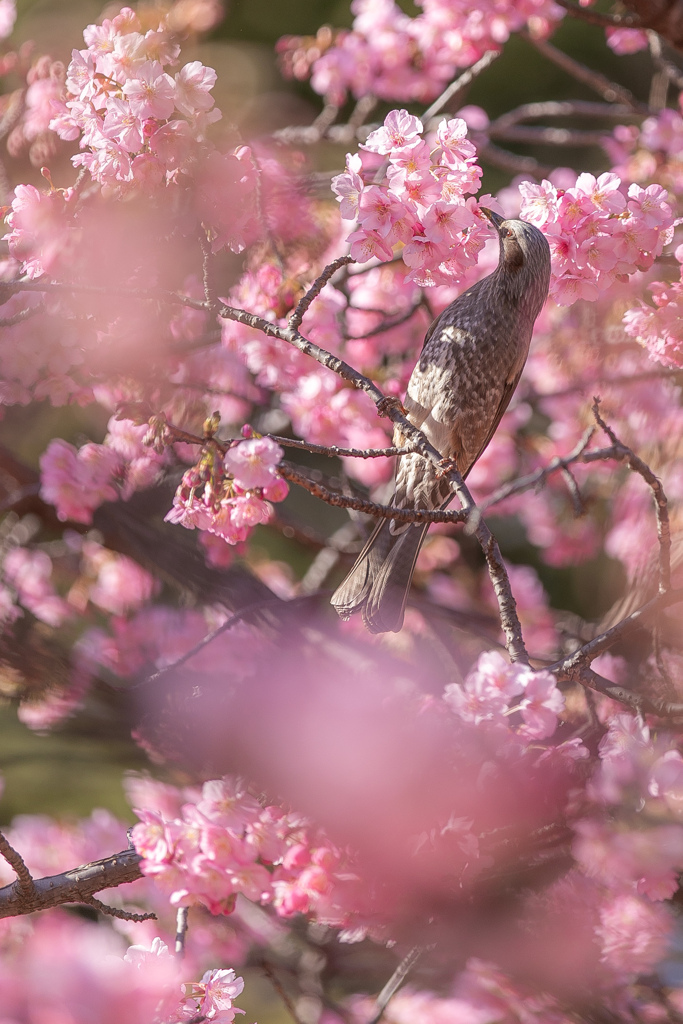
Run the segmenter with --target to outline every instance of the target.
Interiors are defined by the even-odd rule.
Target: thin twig
[[[586,664],[579,664],[559,677],[577,683],[584,687],[599,693],[623,705],[636,714],[648,714],[679,721],[683,720],[683,704],[660,700],[632,691],[601,676]],[[552,666],[548,671],[553,671]]]
[[[292,465],[280,463],[278,470],[285,479],[302,487],[315,497],[330,505],[362,512],[377,518],[389,519],[404,523],[460,523],[468,521],[468,512],[464,510],[433,510],[406,508],[387,506],[354,496],[345,495],[332,491],[307,477]]]
[[[175,954],[178,959],[183,959],[185,954],[185,945],[188,928],[188,920],[189,908],[185,906],[178,907],[176,918],[176,927],[175,944],[174,948]]]
[[[577,482],[571,471],[568,467],[563,467],[560,471],[571,497],[574,509],[574,513],[577,518],[586,515],[586,507]]]
[[[578,460],[584,453],[595,432],[595,428],[591,427],[586,430],[578,443],[572,451],[563,457],[556,457],[546,466],[524,477],[519,478],[499,488],[487,499],[480,504],[479,510],[482,514],[490,507],[515,494],[529,490],[542,484],[549,475],[567,467]]]
[[[409,310],[393,319],[385,319],[376,327],[366,331],[360,335],[345,335],[345,340],[363,340],[386,332],[400,326],[412,318],[419,309],[423,307],[423,298],[413,305]]]
[[[600,399],[595,397],[592,411],[597,423],[609,437],[620,458],[627,462],[630,469],[640,475],[651,489],[657,517],[657,531],[659,546],[659,593],[663,595],[671,586],[671,576],[670,558],[671,552],[671,537],[667,498],[661,482],[646,463],[618,439],[614,432],[601,417],[599,410]]]
[[[35,893],[35,884],[32,876],[28,868],[20,854],[13,848],[5,836],[0,831],[0,854],[12,868],[17,876],[17,885],[22,894],[29,899]]]
[[[163,666],[154,673],[145,677],[142,683],[137,684],[137,686],[146,685],[157,681],[164,676],[185,664],[192,658],[221,635],[229,630],[240,622],[249,614],[263,607],[263,601],[256,605],[250,605],[242,609],[230,617],[218,627],[207,634],[196,644],[177,659]]]
[[[390,1001],[396,992],[406,979],[408,975],[421,956],[425,947],[415,945],[406,955],[398,965],[394,972],[377,997],[374,1013],[367,1024],[379,1024],[382,1017]]]
[[[652,617],[665,608],[683,601],[683,588],[669,590],[665,593],[660,593],[603,633],[589,641],[572,654],[549,666],[548,669],[560,679],[574,679],[578,672],[624,637],[642,628],[646,628]],[[655,711],[655,702],[648,698],[637,696],[643,708],[647,702],[647,709],[657,714],[672,713],[670,709],[666,711],[661,710],[663,705],[659,704]],[[676,709],[683,711],[683,705],[677,705]]]
[[[583,84],[587,85],[609,102],[619,102],[634,111],[647,114],[648,107],[635,99],[630,91],[607,78],[602,74],[582,64],[547,41],[542,39],[533,37],[526,31],[519,33],[543,55]]]
[[[523,156],[513,153],[485,140],[485,135],[480,142],[473,132],[473,137],[476,143],[480,158],[493,166],[515,174],[528,174],[538,177],[547,177],[555,169],[550,165],[543,164],[533,157]]]
[[[489,128],[489,137],[499,139],[503,141],[516,143],[585,147],[602,145],[608,133],[600,130],[584,130],[536,126],[512,126],[505,128]]]
[[[82,896],[77,902],[91,906],[107,916],[110,916],[122,920],[140,923],[146,920],[157,920],[157,915],[151,912],[143,913],[137,913],[128,911],[105,904],[92,895]]]
[[[581,7],[569,0],[556,0],[559,6],[563,7],[570,15],[587,23],[604,27],[620,27],[637,28],[641,23],[636,13],[612,14],[601,13],[589,8]]]
[[[460,93],[469,87],[471,83],[501,55],[502,50],[487,50],[483,56],[446,88],[441,94],[427,109],[422,116],[423,123],[427,126],[431,119],[440,113],[454,97],[458,97]]]
[[[550,101],[527,102],[494,119],[487,130],[489,134],[499,132],[525,121],[542,117],[573,117],[577,116],[615,119],[620,120],[637,116],[629,106],[593,101],[576,100],[558,101]]]
[[[366,459],[382,457],[402,456],[413,453],[416,449],[410,445],[400,448],[393,446],[376,449],[361,449],[345,448],[334,445],[327,446],[306,441],[282,437],[277,435],[269,434],[267,436],[284,447],[291,447],[317,454],[327,455],[333,457],[350,457]]]
[[[288,324],[291,329],[296,330],[300,327],[303,317],[313,301],[320,293],[325,285],[340,268],[356,261],[353,257],[346,255],[337,258],[331,264],[327,265],[298,303],[294,311],[289,318]]]
[[[297,1013],[295,1005],[277,977],[271,965],[264,958],[260,960],[260,965],[264,973],[281,999],[292,1018],[296,1024],[302,1024],[301,1019]]]

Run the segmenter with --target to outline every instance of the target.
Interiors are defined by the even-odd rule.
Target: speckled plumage
[[[409,421],[421,428],[430,442],[446,457],[454,460],[464,478],[490,441],[518,383],[528,352],[534,324],[547,296],[550,276],[549,245],[540,231],[523,220],[507,220],[487,212],[501,240],[499,264],[493,273],[468,289],[440,314],[427,331],[421,356],[411,376],[404,403]],[[405,605],[417,555],[428,529],[426,525],[398,523],[386,520],[379,522],[352,569],[333,596],[332,603],[343,619],[360,610],[370,632],[400,631]],[[416,453],[399,459],[392,502],[394,506],[429,509],[446,507],[452,496],[444,475],[439,479],[438,470]],[[403,440],[397,431],[394,440],[399,446]]]

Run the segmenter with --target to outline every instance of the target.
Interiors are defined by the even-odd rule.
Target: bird
[[[536,226],[520,219],[508,219],[487,208],[479,207],[499,235],[499,261],[495,270],[462,293],[433,321],[426,334],[421,354],[410,378],[403,403],[408,421],[422,430],[428,440],[465,478],[490,442],[518,384],[528,353],[534,325],[548,295],[551,270],[550,248],[545,237]],[[406,603],[419,550],[430,524],[402,523],[384,518],[377,525],[345,579],[332,596],[331,603],[343,620],[360,611],[370,633],[398,632],[402,628]],[[444,509],[454,496],[445,473],[415,452],[399,457],[391,506],[403,509]],[[394,432],[394,445],[404,446],[399,425]]]

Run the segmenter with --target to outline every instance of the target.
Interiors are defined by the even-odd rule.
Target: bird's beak
[[[497,232],[499,232],[501,225],[505,222],[505,218],[491,210],[484,207],[479,207],[479,209],[493,225]]]

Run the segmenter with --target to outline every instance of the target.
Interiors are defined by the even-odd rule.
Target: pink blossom
[[[363,148],[382,154],[388,154],[395,150],[410,146],[419,142],[419,136],[424,129],[420,120],[403,109],[391,111],[386,117],[382,127],[370,133]]]
[[[233,475],[237,484],[245,490],[266,487],[274,483],[277,476],[277,465],[283,457],[284,453],[281,447],[269,437],[244,440],[231,447],[224,457],[224,465],[227,471]]]
[[[377,232],[362,229],[350,234],[347,240],[350,244],[350,253],[357,262],[366,262],[373,257],[383,260],[390,260],[393,256],[392,249],[388,246]]]
[[[479,658],[474,668],[468,675],[463,686],[452,684],[447,687],[443,697],[446,702],[465,721],[479,722],[502,714],[511,698],[522,692],[523,686],[521,671],[518,666],[510,665],[498,652],[484,652]]]
[[[331,186],[337,197],[337,201],[341,203],[340,210],[341,216],[347,220],[356,220],[358,213],[359,202],[364,186],[361,175],[362,163],[360,154],[346,154],[346,172],[332,178]]]
[[[16,589],[19,602],[40,620],[53,627],[60,626],[70,615],[72,611],[67,602],[57,594],[51,579],[53,567],[52,560],[46,552],[39,549],[31,550],[27,548],[15,547],[6,554],[3,564],[4,576]]]
[[[198,111],[209,111],[214,105],[214,99],[210,94],[210,90],[214,87],[217,77],[215,70],[204,66],[198,61],[194,61],[185,65],[175,77],[175,92],[174,99],[176,108],[182,113],[188,116],[192,116]]]
[[[199,1014],[204,1014],[207,1020],[214,1020],[219,1019],[222,1024],[234,1019],[235,1013],[245,1013],[243,1010],[233,1007],[233,1000],[241,994],[244,988],[244,982],[241,977],[237,977],[233,969],[208,970],[202,977],[199,984],[203,989],[199,1010]]]
[[[564,708],[564,698],[556,685],[554,676],[547,672],[537,672],[527,671],[522,674],[521,681],[524,687],[524,696],[520,703],[520,710],[525,723],[523,729],[525,735],[538,739],[549,737],[554,733],[557,723],[557,716]]]
[[[662,906],[652,904],[642,897],[625,894],[616,897],[604,906],[600,913],[600,924],[596,930],[602,945],[602,960],[616,972],[628,974],[639,974],[649,972],[664,955],[673,925],[669,912]]]
[[[519,192],[522,197],[524,218],[541,229],[548,223],[552,223],[557,217],[557,202],[558,196],[557,191],[550,181],[544,179],[540,185],[527,181],[519,182]]]
[[[117,142],[128,152],[137,152],[143,146],[143,125],[141,120],[132,110],[130,105],[121,100],[114,98],[109,103],[102,127],[103,134]]]
[[[70,211],[67,206],[73,197],[73,190],[40,192],[32,185],[17,185],[7,221],[11,231],[4,237],[8,242],[11,254],[22,263],[22,269],[31,278],[36,278],[45,273],[53,273],[70,252],[72,236]]]
[[[16,18],[16,0],[0,0],[0,38],[6,38],[12,34]]]
[[[647,48],[648,44],[647,34],[644,30],[640,29],[613,27],[607,27],[605,31],[607,42],[610,48],[616,53],[620,55],[635,53]]]
[[[91,523],[93,510],[104,502],[117,499],[117,493],[113,482],[121,467],[120,458],[117,453],[102,445],[88,444],[78,450],[61,439],[54,439],[40,458],[41,474],[41,498],[56,506],[58,517],[63,520],[71,519],[77,522]]]
[[[131,111],[138,117],[145,118],[149,117],[163,120],[170,117],[174,109],[175,101],[175,84],[172,78],[164,72],[161,64],[157,61],[145,61],[141,66],[135,69],[135,76],[124,83],[121,91],[129,99]]]
[[[670,750],[657,760],[652,767],[649,778],[648,789],[651,795],[662,799],[673,813],[679,816],[683,808],[683,758],[677,750]]]

